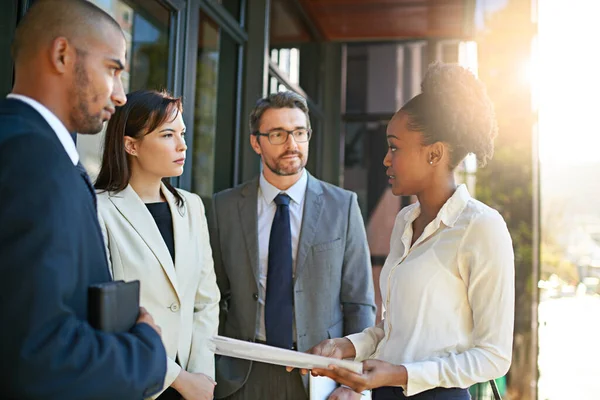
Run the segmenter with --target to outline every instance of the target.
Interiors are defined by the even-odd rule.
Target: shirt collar
[[[465,184],[461,184],[457,188],[454,193],[441,208],[434,222],[434,227],[437,229],[442,221],[447,227],[452,227],[464,209],[471,198],[470,194]],[[416,206],[405,215],[405,221],[414,221],[420,213],[420,206],[417,202]]]
[[[54,131],[74,165],[77,165],[79,161],[79,155],[75,144],[71,135],[68,131],[63,123],[59,120],[57,116],[46,107],[37,101],[29,97],[18,94],[9,94],[6,98],[19,100],[29,105],[37,111],[46,121]]]
[[[307,171],[303,169],[302,175],[297,182],[285,191],[280,190],[267,181],[262,172],[260,175],[259,183],[262,195],[267,204],[271,204],[279,193],[285,192],[295,204],[300,204],[303,202],[307,188],[308,178]]]

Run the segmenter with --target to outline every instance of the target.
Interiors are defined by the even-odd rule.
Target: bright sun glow
[[[524,68],[524,75],[529,75],[532,86],[534,106],[538,107],[539,117],[540,158],[542,163],[563,164],[587,163],[593,161],[600,161],[600,110],[598,98],[600,94],[600,71],[597,39],[600,35],[600,24],[597,19],[600,14],[600,0],[538,0],[539,8],[539,34],[537,42],[533,44],[532,63]]]

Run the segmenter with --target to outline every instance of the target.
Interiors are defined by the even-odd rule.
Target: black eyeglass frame
[[[297,143],[305,143],[309,142],[312,136],[312,128],[299,128],[291,131],[283,129],[276,129],[272,131],[267,133],[263,133],[259,131],[252,132],[253,135],[257,136],[265,136],[272,145],[281,145],[285,144],[289,140],[289,136],[292,135]],[[285,140],[281,143],[272,143],[270,136],[272,132],[286,132],[286,136]],[[306,141],[298,141],[294,133],[301,130],[306,130],[308,137]]]

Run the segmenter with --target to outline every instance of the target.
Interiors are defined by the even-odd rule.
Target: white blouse
[[[514,319],[514,256],[511,239],[505,222],[497,211],[472,198],[465,185],[460,185],[411,248],[412,223],[420,213],[420,205],[416,203],[401,210],[397,216],[391,238],[390,253],[385,263],[379,280],[385,312],[383,327],[370,327],[360,333],[348,336],[356,348],[356,360],[377,359],[407,367],[408,382],[404,389],[407,397],[437,387],[465,387],[502,376],[508,371],[511,362]]]

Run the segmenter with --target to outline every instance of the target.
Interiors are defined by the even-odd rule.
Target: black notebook
[[[129,282],[119,281],[106,282],[100,284],[90,285],[88,289],[88,321],[93,328],[100,330],[113,333],[129,331],[136,323],[139,313],[139,293],[140,283],[137,279]]]

